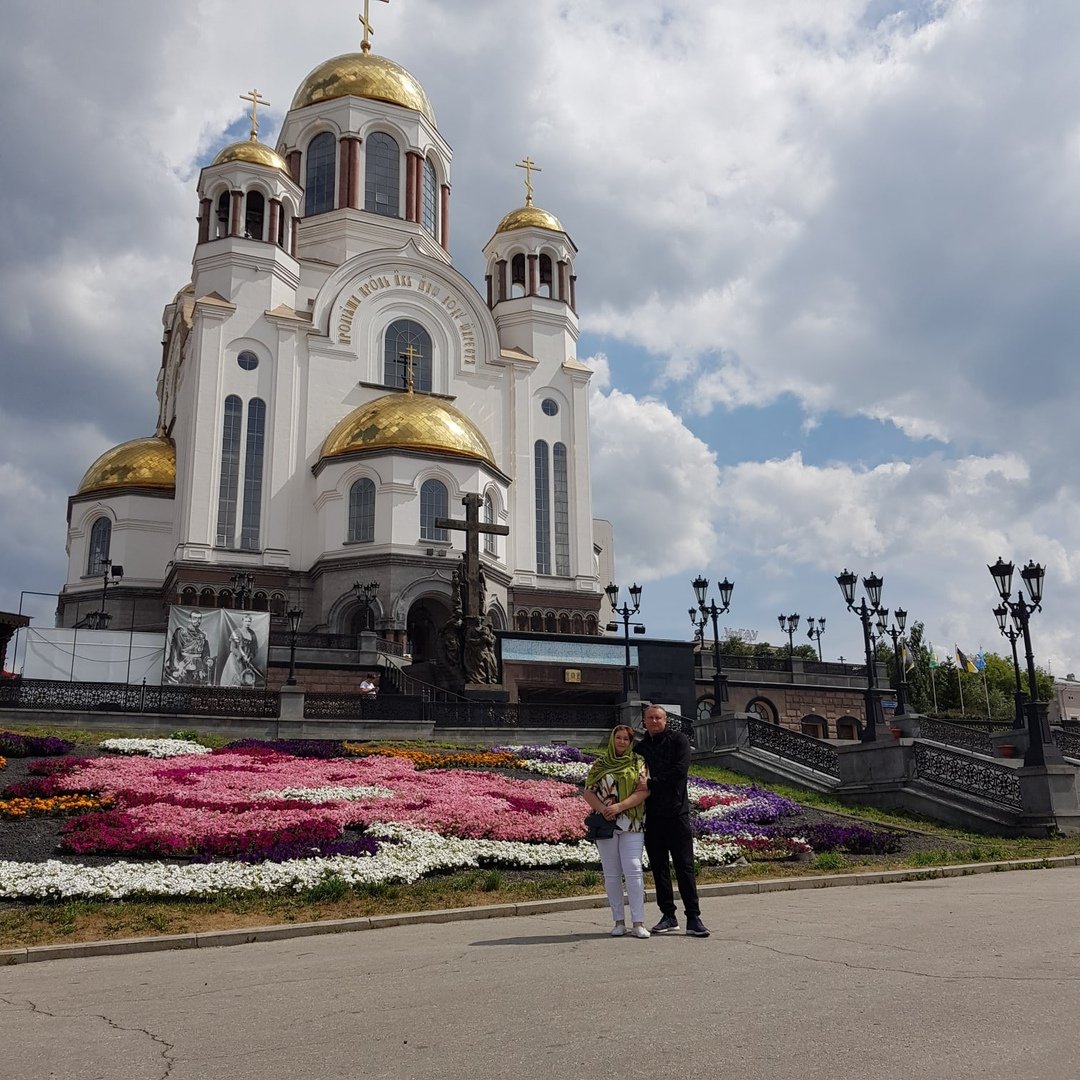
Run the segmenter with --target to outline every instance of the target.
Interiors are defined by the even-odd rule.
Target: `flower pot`
[[[904,728],[897,726],[893,726],[891,730],[892,735],[898,740],[904,736]]]
[[[1014,758],[1016,755],[1016,746],[1012,744],[999,744],[997,749],[1001,757],[1006,758]]]

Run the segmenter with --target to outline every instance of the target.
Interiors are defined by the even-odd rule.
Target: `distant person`
[[[362,678],[359,687],[359,693],[366,695],[373,696],[377,695],[378,689],[370,674],[365,674]]]
[[[587,775],[584,796],[591,809],[602,814],[607,820],[615,822],[616,830],[612,838],[595,840],[602,863],[606,891],[614,923],[611,936],[622,936],[627,934],[623,894],[624,878],[632,922],[631,935],[637,938],[647,938],[651,935],[644,925],[645,905],[642,855],[643,851],[646,789],[640,787],[640,781],[646,776],[644,760],[632,751],[634,732],[628,725],[617,725],[610,734],[606,749],[594,760]]]
[[[689,820],[688,777],[691,754],[689,739],[681,732],[669,729],[667,713],[661,706],[652,705],[644,711],[646,733],[635,748],[647,765],[648,777],[644,784],[649,792],[648,813],[645,820],[644,843],[649,859],[661,919],[652,929],[652,933],[661,935],[679,931],[668,857],[674,864],[676,877],[687,921],[686,935],[707,938],[710,933],[701,920],[694,866],[693,840]]]
[[[209,642],[201,627],[203,617],[201,612],[194,611],[190,614],[188,627],[178,625],[171,636],[166,667],[166,680],[175,684],[187,684],[206,685],[210,682],[211,660]]]

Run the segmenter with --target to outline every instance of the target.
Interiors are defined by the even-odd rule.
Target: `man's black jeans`
[[[657,903],[663,915],[675,916],[676,909],[672,887],[669,856],[674,864],[676,878],[687,919],[699,916],[700,912],[694,867],[693,839],[687,814],[669,818],[650,818],[646,811],[645,836],[645,847],[654,881]]]

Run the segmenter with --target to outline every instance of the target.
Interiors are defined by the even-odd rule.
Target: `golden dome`
[[[558,232],[565,232],[562,225],[554,215],[543,209],[532,204],[528,204],[505,215],[496,228],[496,234],[523,228],[536,227]]]
[[[277,169],[288,175],[288,168],[284,160],[272,149],[254,138],[227,146],[218,153],[212,163],[212,167],[236,161],[259,165]]]
[[[382,396],[356,409],[337,424],[324,441],[320,457],[331,458],[358,452],[392,448],[432,452],[483,461],[496,468],[492,452],[484,436],[468,418],[444,401],[422,394],[401,393]]]
[[[125,442],[105,452],[87,470],[77,490],[78,495],[128,488],[150,488],[175,491],[176,465],[175,446],[169,438],[154,436]]]
[[[353,96],[386,102],[419,112],[434,126],[435,117],[427,95],[417,80],[401,66],[384,57],[362,52],[345,54],[326,61],[318,66],[303,80],[292,101],[291,109],[299,109],[312,104],[348,96]]]

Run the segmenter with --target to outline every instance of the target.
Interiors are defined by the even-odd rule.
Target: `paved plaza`
[[[0,1080],[245,1080],[444,1077],[477,1080],[516,1078],[738,1077],[742,1080],[896,1079],[1056,1080],[1077,1074],[1079,1053],[1070,1020],[1080,979],[1080,868],[703,899],[712,938],[610,939],[604,910],[414,926],[233,947],[26,964],[0,969]]]

